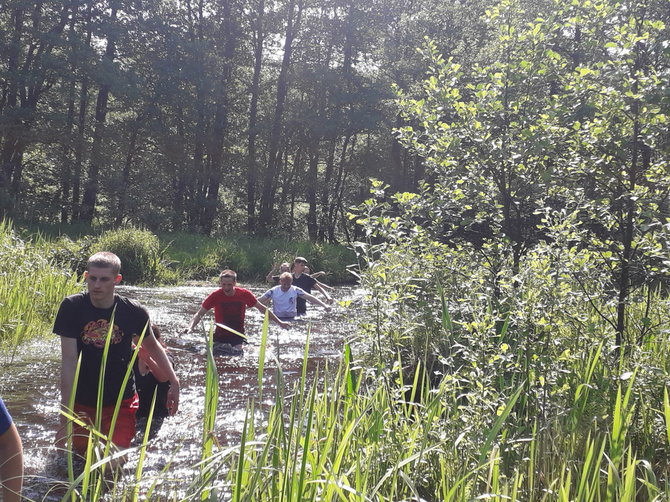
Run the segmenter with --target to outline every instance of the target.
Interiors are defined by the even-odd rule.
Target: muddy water
[[[149,309],[153,321],[159,325],[174,361],[181,383],[181,400],[178,414],[165,420],[157,435],[151,442],[144,466],[143,479],[149,481],[161,476],[161,471],[169,462],[171,482],[164,488],[174,495],[175,487],[188,485],[195,473],[193,466],[200,459],[203,410],[204,405],[205,345],[204,328],[201,333],[181,334],[202,301],[214,289],[210,287],[186,287],[156,288],[122,287],[120,293],[139,300]],[[63,477],[63,464],[54,454],[52,443],[58,423],[60,348],[58,337],[49,336],[22,348],[11,364],[2,360],[0,392],[12,414],[23,440],[25,452],[25,495],[33,500],[60,500],[53,490],[55,483]],[[286,386],[291,389],[300,376],[307,332],[311,329],[308,369],[311,378],[317,368],[336,367],[342,352],[344,338],[355,331],[355,319],[351,318],[362,295],[361,291],[351,288],[339,288],[332,294],[338,302],[353,301],[349,309],[335,304],[329,315],[320,306],[308,305],[308,314],[284,330],[271,323],[266,356],[263,403],[266,410],[272,404],[275,388],[275,365],[272,355],[277,356],[284,374]],[[241,356],[221,356],[215,358],[220,382],[220,393],[217,417],[216,436],[222,448],[239,443],[248,401],[258,397],[258,370],[262,315],[254,308],[247,311],[246,332],[250,342]],[[127,467],[129,479],[137,462],[138,454],[131,452]],[[259,296],[266,288],[260,285],[248,287]],[[211,314],[204,319],[207,327],[213,318]]]

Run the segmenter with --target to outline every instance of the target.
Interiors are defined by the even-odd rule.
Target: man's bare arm
[[[267,307],[258,301],[254,305],[263,315],[267,311],[270,319],[277,324],[283,328],[287,328],[290,327],[290,323],[282,321]]]
[[[314,288],[321,292],[325,297],[326,299],[326,303],[330,304],[331,303],[333,302],[333,298],[330,295],[326,290],[325,288],[321,287],[320,282],[319,284],[318,280],[314,286]]]
[[[61,353],[62,357],[61,370],[61,404],[65,410],[68,407],[72,391],[78,358],[77,343],[76,339],[73,338],[61,337]]]
[[[195,330],[195,328],[202,318],[208,311],[208,310],[201,306],[199,310],[195,313],[188,328],[187,328],[186,332],[191,332]]]
[[[61,337],[61,354],[62,358],[60,379],[61,399],[61,409],[64,411],[70,411],[69,406],[74,380],[78,358],[77,340],[73,338]],[[56,436],[56,447],[64,447],[67,433],[66,427],[68,419],[61,413],[60,418],[61,425]]]
[[[171,415],[173,415],[177,412],[179,405],[179,399],[180,383],[178,378],[175,373],[173,368],[169,361],[162,345],[155,339],[154,335],[150,332],[143,338],[142,345],[149,355],[155,362],[158,367],[167,375],[167,379],[170,383],[170,388],[168,392],[166,405]]]
[[[0,487],[2,494],[2,499],[6,502],[17,502],[22,501],[21,492],[23,481],[23,452],[21,439],[14,423],[12,423],[7,431],[0,435]]]
[[[321,282],[317,280],[317,284],[322,288],[329,290],[331,290],[331,291],[335,289],[334,287]]]
[[[311,303],[320,305],[324,307],[328,313],[331,309],[331,307],[325,303],[314,296],[308,293],[304,293],[304,295],[300,295]]]

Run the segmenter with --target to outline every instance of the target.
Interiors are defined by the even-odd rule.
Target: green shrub
[[[154,282],[158,280],[165,265],[162,261],[164,251],[161,247],[158,237],[150,231],[133,227],[125,227],[105,232],[95,241],[91,248],[91,253],[102,251],[114,252],[121,259],[122,267],[121,272],[126,283]]]
[[[86,263],[91,254],[91,249],[94,242],[94,238],[89,236],[84,237],[77,240],[73,240],[65,234],[53,241],[44,241],[43,245],[47,248],[45,254],[51,257],[55,265],[74,271],[78,277],[85,271]]]

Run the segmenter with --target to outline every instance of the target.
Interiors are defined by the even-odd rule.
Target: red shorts
[[[136,423],[136,412],[139,406],[139,399],[137,393],[134,396],[122,401],[119,410],[111,442],[121,448],[128,448],[135,435]],[[81,452],[85,452],[87,447],[89,433],[88,429],[73,422],[73,446],[76,451]],[[74,407],[75,414],[81,417],[86,422],[94,425],[96,416],[96,408],[76,403],[75,402]],[[101,433],[108,436],[115,405],[110,405],[102,407],[101,416]]]

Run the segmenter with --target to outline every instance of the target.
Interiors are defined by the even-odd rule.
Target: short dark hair
[[[224,269],[220,274],[219,278],[233,278],[236,282],[237,276],[236,272],[230,269]]]

